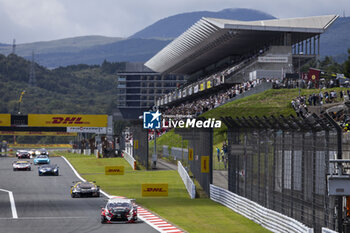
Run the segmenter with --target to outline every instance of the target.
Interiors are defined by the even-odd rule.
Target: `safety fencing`
[[[173,147],[169,150],[169,147],[165,145],[163,145],[163,157],[171,158],[175,160],[187,161],[188,159],[188,149],[183,148]]]
[[[134,170],[138,169],[137,168],[137,163],[135,159],[134,159],[132,155],[131,155],[125,150],[123,150],[123,155],[124,159],[128,162],[133,169]]]
[[[313,233],[313,229],[308,227],[294,219],[262,206],[246,198],[240,196],[234,193],[222,188],[210,184],[210,198],[214,201],[219,203],[248,218],[261,225],[267,229],[276,232],[282,232],[280,233],[288,232]]]
[[[290,217],[314,229],[314,231],[320,233],[323,226],[334,230],[341,226],[338,216],[334,211],[337,206],[338,200],[333,196],[328,196],[327,181],[327,174],[332,173],[333,166],[328,160],[337,158],[339,146],[338,131],[326,116],[313,115],[307,118],[284,117],[282,116],[276,117],[222,118],[224,122],[228,127],[228,190],[238,195],[249,199],[265,207]]]
[[[194,183],[191,179],[186,170],[182,165],[182,164],[179,160],[178,163],[178,172],[180,175],[184,183],[189,194],[192,200],[193,198],[194,200],[196,192],[195,188],[195,184]]]

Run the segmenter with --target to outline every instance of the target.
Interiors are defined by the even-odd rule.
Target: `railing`
[[[133,169],[134,170],[136,170],[137,166],[136,160],[134,159],[132,155],[131,155],[125,150],[123,150],[123,155],[124,159],[128,162]]]
[[[180,161],[178,161],[178,172],[180,175],[184,183],[189,194],[192,200],[193,199],[195,198],[196,191],[195,190],[195,185],[188,174],[184,167],[182,165]]]
[[[326,228],[323,227],[322,229],[322,233],[339,233],[335,231],[330,229]]]
[[[246,198],[242,197],[227,190],[210,184],[210,198],[214,201],[219,203],[248,218],[261,225],[267,229],[273,232],[278,232],[285,233],[283,232],[310,233],[314,233],[313,228],[310,228],[292,218],[289,217],[272,210],[266,208]]]

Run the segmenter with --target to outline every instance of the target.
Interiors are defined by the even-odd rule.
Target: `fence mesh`
[[[284,129],[252,128],[247,128],[236,130],[231,128],[228,133],[229,173],[229,190],[239,195],[243,196],[260,204],[267,208],[272,209],[295,219],[309,226],[314,228],[316,232],[321,231],[321,227],[327,227],[334,230],[336,226],[336,219],[334,215],[334,198],[328,196],[326,182],[330,167],[328,161],[335,158],[337,149],[337,133],[334,131],[321,130],[323,131],[301,131]]]

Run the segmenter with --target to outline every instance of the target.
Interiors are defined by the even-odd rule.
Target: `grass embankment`
[[[112,195],[123,196],[130,198],[135,198],[138,204],[161,216],[175,225],[188,232],[194,233],[231,232],[269,232],[268,230],[221,205],[214,202],[207,198],[190,199],[183,183],[177,171],[147,171],[143,170],[133,171],[128,163],[123,158],[112,158],[98,159],[91,156],[78,155],[67,153],[55,152],[60,155],[64,155],[84,178],[90,181],[94,180],[105,191]],[[168,183],[169,193],[169,197],[142,197],[141,192],[141,183]],[[117,165],[125,167],[125,175],[121,176],[110,176],[104,175],[104,166]]]
[[[264,92],[246,97],[245,98],[233,101],[219,107],[211,110],[201,115],[206,118],[211,118],[220,119],[220,117],[233,117],[231,118],[242,117],[257,116],[259,117],[272,115],[277,116],[282,115],[287,116],[296,114],[291,105],[291,101],[299,95],[299,89],[271,89]],[[182,137],[171,131],[157,139],[157,150],[160,155],[163,145],[167,145],[170,147],[182,147]],[[227,138],[226,131],[227,133],[227,127],[223,124],[220,129],[214,129],[213,152],[214,157],[216,158],[216,147],[222,148],[222,144]],[[317,94],[321,90],[315,89],[301,89],[301,95],[306,95],[306,102],[309,95],[313,93]],[[322,89],[322,92],[334,90],[336,91],[338,97],[336,101],[338,102],[342,101],[339,97],[340,90],[346,91],[349,88],[332,88],[330,89]],[[223,168],[223,163],[216,163],[217,159],[214,162],[214,169]],[[153,142],[151,142],[150,147],[153,146]]]

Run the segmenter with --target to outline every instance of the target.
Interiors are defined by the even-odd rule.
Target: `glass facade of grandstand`
[[[118,108],[141,108],[145,109],[149,108],[153,106],[156,98],[164,95],[172,91],[180,85],[184,83],[184,76],[174,75],[161,75],[158,73],[146,72],[141,73],[117,73],[118,90],[117,94],[118,98],[117,103]]]

